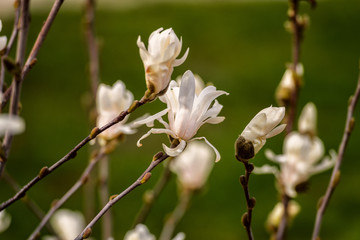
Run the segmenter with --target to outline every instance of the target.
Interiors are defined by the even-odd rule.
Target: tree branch
[[[355,108],[359,98],[360,92],[360,74],[359,76],[356,89],[354,95],[349,99],[351,99],[348,106],[347,116],[343,136],[339,147],[338,156],[336,163],[333,169],[331,177],[325,195],[322,199],[316,215],[316,219],[314,228],[312,238],[314,240],[318,239],[320,231],[323,216],[328,205],[331,197],[340,179],[340,168],[343,161],[344,154],[351,134],[355,123],[355,120],[353,116]]]

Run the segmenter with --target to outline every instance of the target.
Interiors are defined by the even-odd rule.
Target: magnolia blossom
[[[6,47],[7,41],[7,37],[5,36],[0,36],[0,51],[4,49]],[[0,33],[2,29],[2,22],[0,19]]]
[[[250,122],[245,128],[241,134],[246,140],[252,142],[254,149],[255,154],[263,147],[266,142],[266,139],[274,136],[282,132],[285,128],[287,124],[283,124],[276,126],[281,122],[285,115],[285,107],[274,107],[270,106],[270,107],[264,109],[259,112]]]
[[[205,88],[205,85],[203,80],[198,74],[194,74],[195,84],[195,92],[197,96],[199,95],[201,91]],[[176,79],[175,81],[179,84],[180,86],[182,77],[180,74]]]
[[[319,137],[313,136],[314,137],[296,132],[292,132],[285,137],[282,155],[275,155],[271,150],[267,150],[265,154],[268,159],[280,164],[280,171],[274,166],[265,165],[260,168],[255,168],[254,173],[273,173],[280,181],[284,188],[286,194],[291,197],[296,197],[297,193],[296,190],[296,186],[308,180],[313,175],[331,168],[335,163],[337,156],[335,151],[331,150],[330,153],[330,157],[323,158],[324,152],[324,147],[322,142]]]
[[[206,181],[211,171],[214,164],[213,158],[214,158],[212,150],[209,146],[201,142],[194,142],[189,143],[187,147],[184,152],[173,160],[172,161],[170,167],[171,171],[177,174],[178,180],[181,186],[185,189],[194,190],[202,188]]]
[[[138,224],[134,229],[127,232],[124,238],[124,240],[154,240],[156,239],[154,235],[151,234],[146,226],[142,224]]]
[[[114,83],[112,87],[104,84],[100,84],[98,88],[96,102],[98,115],[97,122],[97,127],[101,127],[103,126],[115,118],[120,113],[128,108],[132,103],[134,99],[133,95],[130,91],[126,89],[125,84],[119,80]],[[128,117],[127,115],[124,120],[116,124],[103,132],[99,136],[100,144],[104,144],[106,141],[111,140],[117,137],[122,134],[131,134],[135,133],[134,126],[133,124],[125,124]]]
[[[124,240],[154,240],[156,239],[154,235],[150,233],[147,227],[143,224],[138,224],[134,229],[127,232],[124,238]],[[185,238],[185,234],[181,232],[182,233],[178,233],[172,240],[184,240]]]
[[[4,210],[3,210],[1,211],[0,212],[0,233],[4,232],[10,225],[11,221],[11,215],[9,214]]]
[[[187,50],[182,58],[176,59],[179,55],[182,47],[182,40],[178,38],[174,32],[171,28],[163,30],[163,28],[159,28],[150,35],[148,42],[148,49],[146,49],[145,44],[141,40],[140,35],[137,41],[138,46],[140,51],[140,55],[144,65],[145,71],[145,75],[147,87],[153,95],[161,95],[165,93],[170,81],[171,76],[174,67],[181,65],[185,60],[188,54],[188,48]]]
[[[144,138],[148,137],[151,133],[156,134],[164,133],[169,135],[173,138],[179,140],[179,144],[174,148],[170,148],[164,145],[163,146],[166,153],[170,156],[177,156],[184,150],[187,142],[193,139],[204,139],[208,145],[212,147],[216,154],[216,161],[220,161],[220,155],[216,149],[209,143],[205,137],[193,138],[201,126],[206,123],[215,124],[222,122],[226,117],[217,117],[223,106],[216,101],[211,105],[214,100],[221,95],[228,94],[224,91],[219,91],[213,86],[209,86],[202,90],[199,95],[196,95],[195,90],[195,81],[194,76],[191,71],[186,71],[182,78],[180,88],[175,81],[171,81],[170,86],[166,94],[160,97],[161,101],[167,104],[167,108],[164,110],[156,114],[136,123],[137,124],[145,124],[150,127],[153,127],[155,119],[164,125],[165,129],[153,128],[139,139],[137,145],[142,146],[140,142]],[[169,123],[165,122],[161,117],[167,113]]]
[[[282,217],[284,213],[284,207],[283,203],[279,202],[278,202],[273,209],[269,214],[265,224],[268,229],[268,230],[273,231],[277,229],[280,224]],[[295,201],[291,200],[288,205],[288,221],[292,221],[300,211],[301,209],[300,205]]]
[[[302,111],[298,121],[298,131],[301,133],[305,134],[309,134],[313,136],[316,135],[317,116],[317,112],[315,104],[311,102],[310,102],[306,104]]]
[[[299,63],[296,68],[296,73],[294,73],[294,72],[291,68],[287,68],[276,90],[276,99],[277,99],[282,103],[283,103],[290,100],[291,96],[291,94],[295,91],[296,87],[296,80],[294,75],[296,74],[296,76],[296,77],[301,79],[304,73],[303,64]]]
[[[25,128],[25,123],[23,119],[15,115],[1,114],[0,115],[0,136],[3,136],[8,132],[12,134],[18,134],[24,132]]]
[[[63,240],[71,240],[75,239],[78,234],[84,229],[85,225],[85,220],[83,216],[80,212],[66,209],[60,209],[55,212],[50,221],[51,224],[58,236]]]

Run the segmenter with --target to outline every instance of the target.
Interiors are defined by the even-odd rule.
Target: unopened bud
[[[151,177],[151,172],[147,172],[141,180],[140,183],[143,184],[147,182]]]
[[[118,196],[118,194],[113,194],[115,195],[110,196],[109,200],[111,201],[112,200]]]
[[[354,128],[355,124],[355,118],[353,117],[350,119],[348,132],[352,132]]]
[[[154,194],[153,190],[148,190],[144,193],[143,197],[143,201],[147,204],[149,204],[153,202],[154,198]]]
[[[92,233],[92,229],[91,228],[87,228],[84,232],[82,236],[83,239],[86,239],[90,237]]]
[[[249,225],[248,216],[247,212],[245,212],[242,216],[241,220],[244,227],[248,226]]]
[[[46,166],[42,168],[39,173],[38,176],[40,179],[44,177],[49,174],[50,171],[48,167]]]
[[[338,185],[340,180],[341,174],[340,170],[338,170],[335,174],[335,176],[332,182],[332,187],[334,188]]]
[[[241,175],[239,179],[239,183],[240,182],[242,186],[246,186],[247,182],[246,177],[243,175]]]
[[[255,207],[256,201],[255,197],[251,197],[248,202],[248,208],[253,209]]]
[[[164,154],[164,153],[160,151],[161,152],[156,153],[153,157],[153,161],[155,161],[162,157]]]
[[[90,136],[89,134],[90,139],[92,139],[96,137],[99,133],[100,131],[98,127],[94,127],[91,131]]]
[[[254,147],[252,142],[248,141],[242,136],[240,135],[236,141],[235,144],[235,154],[236,158],[240,161],[247,161],[255,156]]]

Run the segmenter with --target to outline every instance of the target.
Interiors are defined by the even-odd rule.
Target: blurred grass
[[[136,43],[139,34],[146,43],[150,33],[160,27],[172,27],[178,35],[183,37],[183,48],[190,47],[190,54],[184,64],[174,70],[173,78],[189,69],[198,74],[207,82],[213,82],[218,89],[227,91],[231,94],[218,100],[225,106],[221,115],[226,116],[225,122],[219,125],[203,126],[198,135],[207,137],[220,151],[222,159],[214,168],[207,187],[201,194],[195,197],[190,210],[175,230],[185,232],[188,239],[247,239],[240,221],[245,205],[243,194],[238,178],[243,172],[243,166],[234,159],[233,143],[251,118],[261,109],[275,103],[273,93],[285,69],[285,63],[291,60],[290,37],[283,29],[283,23],[286,19],[287,4],[283,2],[256,3],[234,4],[156,4],[128,10],[98,11],[96,26],[101,46],[101,81],[110,84],[121,78],[138,100],[145,91],[144,74]],[[22,184],[34,177],[42,166],[52,164],[66,153],[86,135],[91,126],[88,122],[87,111],[82,103],[88,89],[87,61],[81,13],[60,12],[38,56],[38,62],[25,80],[22,92],[22,115],[26,120],[27,128],[24,134],[16,137],[6,169]],[[338,147],[342,135],[348,98],[353,92],[358,74],[360,46],[359,42],[360,6],[356,1],[343,2],[328,1],[320,3],[316,11],[310,11],[306,3],[300,6],[310,15],[311,25],[306,34],[301,56],[305,69],[305,84],[300,96],[300,106],[311,100],[319,107],[319,135],[323,140],[327,150]],[[360,202],[358,170],[360,132],[356,128],[346,152],[341,181],[326,213],[321,233],[322,239],[360,239],[360,234],[356,227],[360,224]],[[152,136],[143,142],[143,148],[136,148],[136,140],[148,130],[143,126],[136,134],[128,137],[111,156],[111,193],[118,193],[130,184],[145,168],[155,152],[161,150],[161,142],[166,141],[166,136]],[[79,176],[87,162],[89,151],[83,148],[76,157],[27,193],[46,211],[55,197],[60,198]],[[308,239],[311,235],[317,202],[324,191],[331,171],[312,177],[309,192],[298,197],[302,210],[288,233],[288,239]],[[267,239],[268,235],[264,229],[264,221],[277,200],[273,176],[251,176],[250,193],[258,199],[253,218],[253,230],[256,239]],[[131,193],[113,208],[115,220],[115,239],[121,239],[130,227],[141,202],[143,192],[154,184],[161,171],[160,167],[154,171],[152,181]],[[20,201],[8,209],[13,217],[11,228],[1,235],[0,239],[25,239],[39,222]],[[155,235],[159,235],[165,215],[173,209],[176,203],[176,186],[173,178],[157,203],[146,223]],[[32,14],[29,43],[33,42],[46,16],[42,14]],[[138,110],[132,119],[146,112],[155,113],[165,107],[159,100]],[[81,190],[65,204],[65,208],[82,209],[83,196]],[[268,141],[267,146],[280,154],[283,135]],[[13,194],[8,186],[1,181],[0,201],[5,200]],[[253,162],[259,166],[266,162],[262,150]],[[3,33],[9,36],[11,20],[3,20]],[[100,227],[98,223],[93,231],[99,240]]]

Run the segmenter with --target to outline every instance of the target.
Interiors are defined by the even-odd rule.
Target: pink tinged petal
[[[140,147],[142,146],[141,141],[142,140],[146,138],[152,134],[162,134],[162,133],[172,136],[173,138],[177,138],[176,137],[173,131],[172,131],[168,129],[160,129],[152,128],[137,141],[137,146]]]
[[[255,116],[245,128],[241,135],[242,136],[246,139],[250,141],[254,141],[256,138],[261,137],[264,135],[264,129],[266,125],[267,119],[266,114],[264,113],[260,113]]]
[[[256,167],[254,168],[253,173],[258,174],[272,174],[276,176],[278,176],[279,172],[278,168],[274,167],[276,166],[271,166],[266,164],[260,167]]]
[[[180,142],[175,148],[171,148],[167,147],[164,143],[163,146],[163,148],[166,154],[172,157],[178,156],[178,155],[182,153],[186,146],[186,141],[182,140],[180,140]]]
[[[187,57],[189,52],[189,48],[188,48],[183,56],[179,59],[175,59],[173,63],[173,67],[176,67],[180,65],[185,61]]]
[[[160,112],[148,117],[147,118],[136,121],[134,121],[134,125],[140,125],[145,124],[149,127],[153,127],[154,125],[154,121],[160,118],[164,115],[170,110],[168,109],[164,109],[166,110],[160,111]]]
[[[286,128],[286,124],[282,124],[280,125],[275,128],[269,133],[266,136],[266,138],[270,138],[279,134]]]
[[[0,136],[2,136],[6,134],[6,132],[9,132],[11,134],[19,134],[25,131],[25,123],[23,119],[17,116],[13,115],[4,114],[0,114]]]
[[[191,141],[196,140],[198,140],[202,139],[212,148],[215,153],[216,157],[215,162],[219,162],[221,158],[220,154],[216,148],[204,137],[199,137],[191,139]]]
[[[6,47],[7,41],[7,37],[5,36],[1,36],[0,39],[0,51],[4,49]]]

